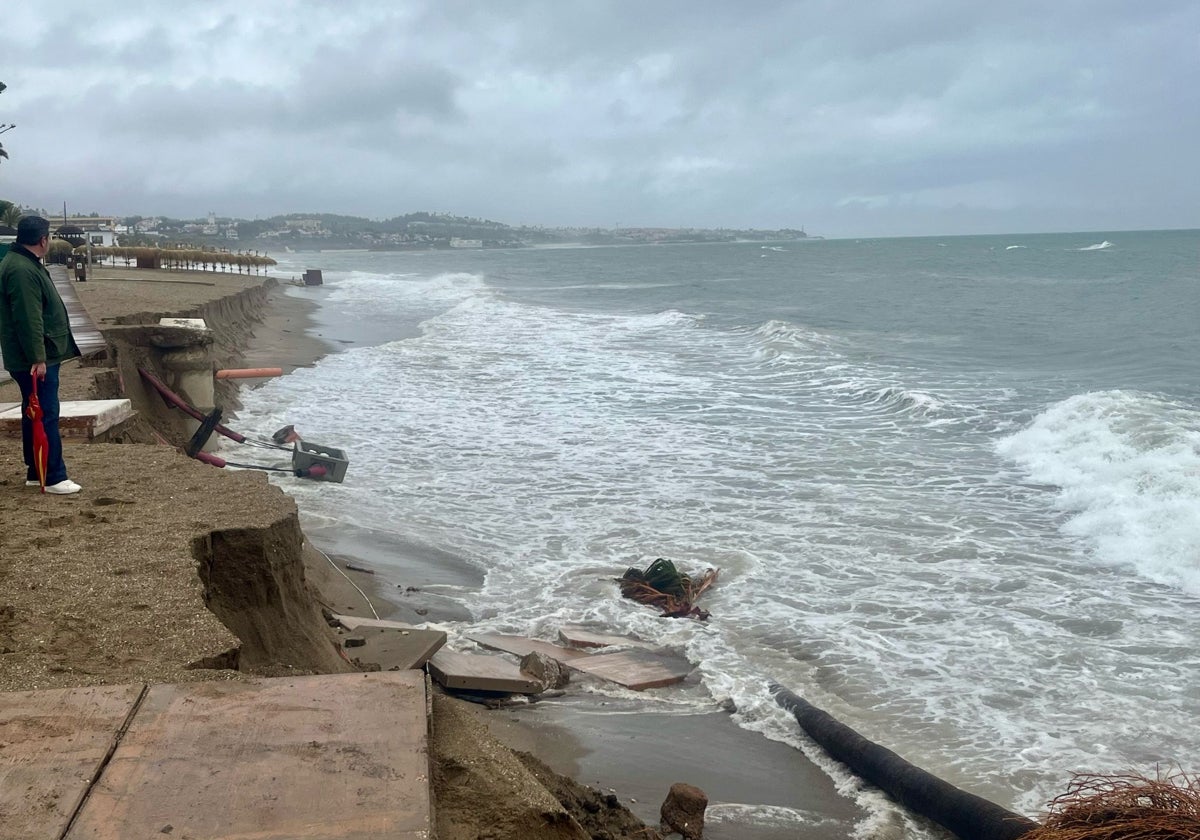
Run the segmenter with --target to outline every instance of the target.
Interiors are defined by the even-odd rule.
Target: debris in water
[[[658,607],[662,611],[663,617],[693,617],[706,621],[710,613],[693,605],[699,596],[715,582],[719,573],[718,569],[707,569],[700,578],[692,578],[678,570],[670,560],[658,558],[644,571],[631,566],[618,581],[622,596],[646,605]]]

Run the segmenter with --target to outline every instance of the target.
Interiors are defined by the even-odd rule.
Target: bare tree
[[[0,123],[0,135],[10,130],[16,126],[13,124],[6,124]],[[0,144],[0,158],[7,158],[9,157],[2,144]],[[0,82],[0,94],[6,89],[6,85],[2,82]]]

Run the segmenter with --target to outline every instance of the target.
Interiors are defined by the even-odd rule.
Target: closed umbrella
[[[38,396],[38,378],[36,374],[32,377],[32,387],[26,410],[26,416],[30,421],[32,428],[32,450],[35,468],[38,474],[42,494],[45,494],[49,444],[43,421],[43,413]]]

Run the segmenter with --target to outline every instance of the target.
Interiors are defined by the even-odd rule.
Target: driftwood
[[[1096,774],[1075,775],[1066,792],[1052,801],[1042,826],[1025,836],[1025,840],[1172,840],[1192,840],[1200,836],[1200,779],[1182,773],[1157,779],[1131,774],[1104,775]]]
[[[804,731],[834,759],[844,764],[856,775],[876,786],[907,808],[936,822],[965,840],[1013,840],[1035,836],[1029,833],[1038,827],[1037,823],[988,800],[962,790],[914,765],[882,746],[867,739],[856,731],[779,685],[772,685],[771,690],[777,702],[793,714]],[[1052,840],[1068,840],[1068,835],[1055,835]]]
[[[671,561],[659,557],[645,571],[631,566],[621,578],[617,579],[622,596],[646,605],[657,607],[662,611],[662,617],[693,617],[704,621],[710,616],[709,612],[698,607],[693,604],[717,579],[720,570],[708,568],[700,578],[693,578],[677,570]]]

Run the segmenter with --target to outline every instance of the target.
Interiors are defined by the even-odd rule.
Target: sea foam
[[[1095,560],[1108,565],[1129,565],[1151,580],[1200,595],[1200,434],[1194,431],[1200,423],[1200,412],[1147,395],[1121,391],[1079,394],[1048,408],[1023,430],[999,442],[998,452],[1019,464],[1032,482],[1056,486],[1055,505],[1067,516],[1061,528],[1091,546]]]

